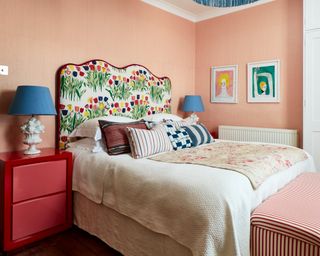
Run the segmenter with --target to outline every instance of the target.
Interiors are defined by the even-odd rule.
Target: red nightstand
[[[0,214],[0,228],[1,250],[8,251],[20,247],[71,227],[72,221],[72,153],[53,149],[42,149],[40,154],[34,155],[24,155],[23,152],[0,153]]]
[[[217,133],[216,131],[213,131],[210,133],[213,138],[216,139],[218,138]]]

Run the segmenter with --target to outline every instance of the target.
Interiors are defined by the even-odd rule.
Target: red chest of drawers
[[[61,151],[54,149],[42,149],[41,153],[37,155],[24,155],[23,152],[0,153],[0,231],[1,247],[2,251],[9,251],[20,247],[71,227],[72,223],[72,154],[69,152]]]

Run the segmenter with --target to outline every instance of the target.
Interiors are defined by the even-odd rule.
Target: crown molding
[[[212,12],[210,11],[202,13],[197,15],[191,12],[179,7],[162,0],[140,0],[143,2],[151,5],[178,16],[193,22],[195,23],[198,22],[217,17],[225,15],[231,13],[236,12],[259,5],[271,2],[275,1],[273,0],[261,0],[254,3],[239,7],[223,8],[220,9],[219,12]]]
[[[193,22],[197,22],[198,18],[197,16],[190,12],[176,6],[160,0],[140,0],[143,2],[151,5],[168,12],[178,16],[186,19]]]
[[[236,11],[235,8],[224,8],[217,13],[217,12],[214,13],[210,12],[206,12],[196,16],[196,18],[194,22],[198,22],[213,18],[214,18],[225,15],[231,13],[239,12],[240,11],[248,8],[255,7],[253,6],[245,6],[241,7],[236,7]]]

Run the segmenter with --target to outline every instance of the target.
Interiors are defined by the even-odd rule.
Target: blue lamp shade
[[[57,114],[55,109],[51,95],[49,90],[47,87],[41,86],[24,85],[22,86],[18,86],[15,96],[11,105],[8,113],[11,115],[55,115]]]
[[[201,96],[197,95],[186,95],[184,99],[183,110],[185,112],[203,112],[204,110],[204,106],[202,101]]]

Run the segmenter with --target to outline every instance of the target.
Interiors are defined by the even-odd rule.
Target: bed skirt
[[[149,255],[156,256],[191,256],[192,254],[190,250],[169,237],[165,235],[151,231],[130,218],[119,213],[101,204],[96,204],[78,192],[74,192],[73,204],[74,218],[74,224],[91,234],[96,236],[113,248],[126,256],[145,256]]]

